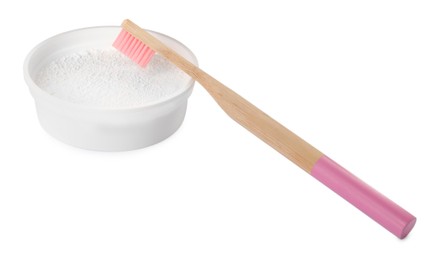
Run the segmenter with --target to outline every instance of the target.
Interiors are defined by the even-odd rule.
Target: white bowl
[[[85,149],[105,151],[122,151],[142,148],[160,142],[174,133],[182,124],[186,111],[188,98],[192,93],[194,81],[190,80],[187,86],[170,96],[149,104],[134,108],[123,108],[119,109],[95,107],[73,103],[54,96],[46,92],[35,84],[35,77],[42,66],[59,57],[90,48],[102,48],[110,46],[120,32],[121,27],[91,27],[62,33],[46,40],[35,47],[28,55],[24,64],[24,77],[35,100],[38,117],[41,125],[52,136],[68,144]],[[197,65],[197,61],[193,53],[186,47],[174,39],[160,33],[148,31],[156,37],[190,61]]]

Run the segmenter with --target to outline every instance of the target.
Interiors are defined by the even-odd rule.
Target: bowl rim
[[[187,85],[183,90],[175,92],[171,95],[139,106],[127,107],[104,107],[95,105],[75,103],[71,101],[50,94],[39,87],[30,75],[29,68],[29,64],[34,54],[43,46],[47,43],[56,38],[66,34],[87,30],[108,29],[121,29],[121,26],[93,26],[91,27],[85,27],[67,31],[57,34],[46,39],[34,46],[27,55],[24,61],[23,68],[24,79],[29,88],[32,95],[35,100],[39,100],[41,97],[54,104],[69,107],[76,109],[81,109],[97,111],[120,112],[130,112],[144,110],[166,105],[180,99],[188,98],[191,94],[195,80],[191,78]],[[192,57],[191,62],[198,66],[198,62],[194,53],[185,45],[179,41],[165,34],[156,31],[145,29],[147,31],[153,34],[162,36],[170,39],[190,53],[191,57]]]

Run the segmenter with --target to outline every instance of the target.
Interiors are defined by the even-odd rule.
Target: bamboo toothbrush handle
[[[194,72],[196,76],[196,80],[207,90],[223,110],[234,120],[287,158],[307,172],[311,172],[315,163],[323,154],[318,150],[262,111],[245,99],[224,85],[201,70],[197,68]]]
[[[233,91],[187,60],[154,37],[130,21],[124,20],[122,27],[149,47],[173,63],[201,84],[210,94],[224,111],[233,119],[266,143],[341,196],[399,238],[404,238],[414,226],[416,218],[405,210],[366,184],[323,154],[318,150]]]

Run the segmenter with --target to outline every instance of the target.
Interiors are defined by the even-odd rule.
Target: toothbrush
[[[153,36],[129,20],[125,20],[122,24],[122,30],[112,45],[117,49],[138,64],[143,67],[150,61],[155,52],[159,53],[202,85],[218,104],[231,118],[318,180],[342,197],[400,239],[406,237],[415,225],[417,219],[404,209],[362,181],[318,150],[233,91],[165,45]]]

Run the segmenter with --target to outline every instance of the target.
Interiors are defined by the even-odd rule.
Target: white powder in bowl
[[[70,54],[54,60],[41,68],[35,79],[36,84],[41,88],[52,95],[75,103],[108,108],[128,108],[141,106],[170,96],[186,88],[190,80],[189,76],[161,56],[156,54],[151,61],[145,68],[141,68],[128,58],[113,48],[108,49],[91,49]]]

